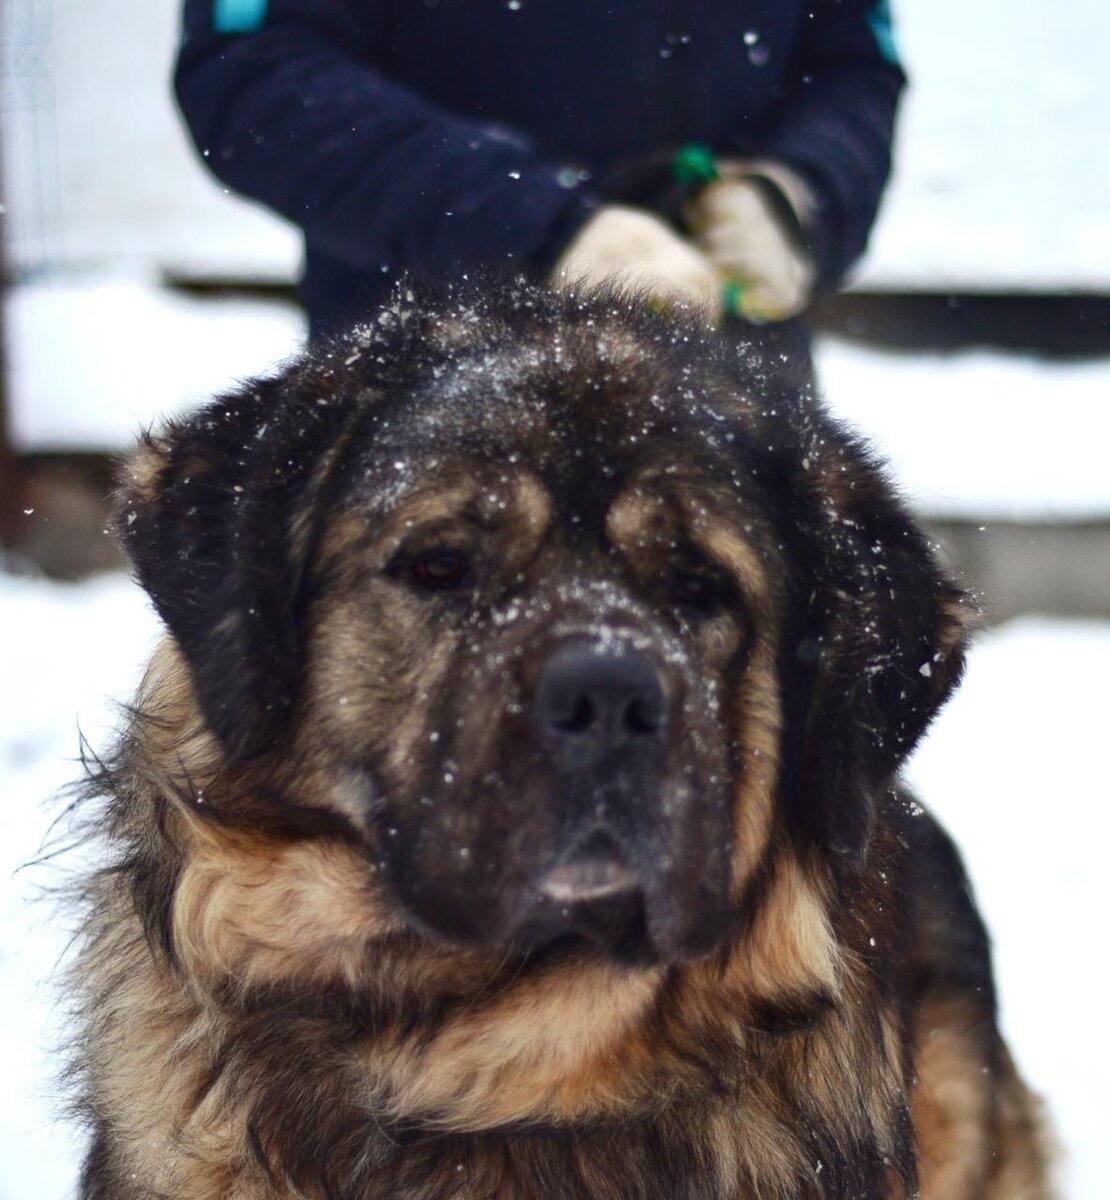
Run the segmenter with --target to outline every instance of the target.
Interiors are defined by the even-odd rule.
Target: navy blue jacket
[[[691,142],[709,144],[719,156],[772,158],[791,167],[807,181],[818,203],[809,236],[823,285],[834,283],[864,248],[889,168],[893,118],[904,78],[893,53],[882,0],[267,0],[184,0],[184,34],[174,78],[180,107],[208,166],[232,189],[267,204],[303,229],[306,245],[304,297],[317,329],[380,297],[400,271],[432,276],[475,263],[510,262],[526,272],[544,272],[597,205],[611,199],[646,199],[625,186],[640,166]]]

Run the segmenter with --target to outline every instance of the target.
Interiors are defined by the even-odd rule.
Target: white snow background
[[[204,179],[171,112],[167,80],[177,5],[168,0],[9,0],[0,9],[0,101],[7,253],[24,282],[5,297],[13,432],[20,449],[120,448],[140,424],[192,403],[295,350],[302,327],[286,309],[257,303],[208,304],[166,293],[160,276],[288,279],[296,268],[296,238],[279,222],[234,201]],[[980,638],[966,681],[911,764],[910,779],[962,844],[994,939],[1005,1029],[1027,1077],[1046,1095],[1066,1150],[1066,1200],[1105,1200],[1107,1118],[1106,969],[1108,789],[1101,753],[1107,732],[1110,624],[1025,619]],[[914,83],[903,113],[896,174],[858,286],[874,290],[1110,290],[1110,158],[1104,145],[1110,107],[1110,5],[1104,0],[894,0],[901,41]],[[157,626],[138,589],[120,576],[70,586],[0,576],[0,1200],[61,1200],[73,1192],[81,1134],[54,1118],[60,1018],[48,980],[66,947],[66,923],[36,891],[58,880],[52,868],[17,869],[37,855],[51,817],[48,798],[77,775],[78,726],[99,747],[113,723],[112,701],[129,697]],[[830,341],[817,352],[833,406],[874,436],[922,512],[996,517],[1110,516],[1110,363],[1057,365],[987,352],[921,357],[868,352]]]

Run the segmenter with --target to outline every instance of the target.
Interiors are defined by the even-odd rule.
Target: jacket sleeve
[[[383,22],[372,4],[335,0],[184,0],[184,32],[174,78],[177,98],[196,146],[213,172],[233,190],[264,203],[302,228],[310,245],[357,270],[379,270],[386,264],[429,275],[456,264],[509,261],[524,269],[546,270],[596,205],[593,198],[555,164],[544,162],[530,141],[510,130],[455,117],[366,65]]]
[[[808,185],[815,205],[807,221],[810,247],[816,259],[819,284],[835,285],[865,248],[889,171],[895,113],[906,79],[894,48],[887,0],[812,0],[805,30],[795,89],[783,106],[783,115],[759,153],[793,168]]]

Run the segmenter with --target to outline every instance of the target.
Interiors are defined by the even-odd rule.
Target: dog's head
[[[443,944],[500,949],[584,940],[621,961],[675,961],[701,956],[730,938],[749,882],[779,834],[845,863],[865,856],[876,800],[954,683],[962,666],[963,604],[866,451],[818,409],[804,384],[758,354],[640,316],[617,298],[580,302],[522,289],[477,301],[396,305],[343,339],[319,345],[279,375],[243,387],[142,446],[124,488],[119,526],[138,573],[184,657],[197,701],[227,768],[266,781],[267,802],[285,812],[324,810],[381,880],[390,918]],[[229,802],[204,816],[234,826],[259,810]]]

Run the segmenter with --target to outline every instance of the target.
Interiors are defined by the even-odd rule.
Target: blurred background
[[[1059,1128],[1068,1200],[1100,1200],[1107,1192],[1101,1140],[1107,1113],[1103,946],[1109,887],[1104,866],[1110,791],[1098,753],[1105,737],[1110,650],[1110,164],[1105,131],[1110,118],[1110,7],[1102,0],[895,0],[897,36],[912,82],[901,116],[894,177],[869,253],[845,294],[822,301],[813,315],[819,376],[829,405],[872,437],[964,582],[982,595],[987,625],[964,688],[912,763],[911,780],[961,841],[995,937],[1006,1030],[1027,1073],[1048,1098]],[[290,227],[220,190],[197,162],[173,110],[168,81],[178,18],[174,0],[7,0],[0,9],[0,681],[0,867],[5,885],[0,932],[0,1200],[47,1200],[72,1194],[81,1133],[51,1117],[58,1107],[51,1047],[63,1018],[47,980],[65,947],[64,925],[35,897],[41,873],[15,869],[36,855],[49,819],[48,797],[76,774],[77,724],[99,745],[157,630],[104,530],[110,456],[126,449],[139,427],[185,408],[297,351],[305,328],[291,294],[300,248]]]

